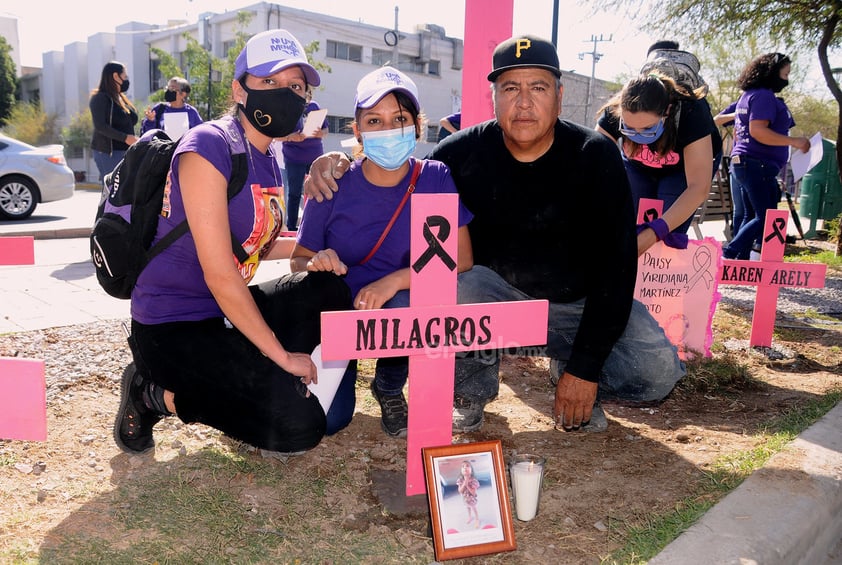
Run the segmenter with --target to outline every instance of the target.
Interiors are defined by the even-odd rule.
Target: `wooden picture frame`
[[[516,546],[511,507],[504,463],[501,440],[423,448],[422,453],[436,560],[461,558],[514,550]],[[464,478],[463,468],[466,464],[471,470],[468,475],[477,481],[472,483]]]

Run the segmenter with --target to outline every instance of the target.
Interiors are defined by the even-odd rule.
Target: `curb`
[[[32,237],[36,240],[67,239],[82,238],[89,238],[93,229],[89,227],[87,228],[69,228],[50,230],[37,230],[0,234],[0,237]]]
[[[829,563],[828,556],[842,539],[842,418],[842,403],[840,403],[748,478],[650,561],[648,565],[725,565],[749,563],[777,565]]]

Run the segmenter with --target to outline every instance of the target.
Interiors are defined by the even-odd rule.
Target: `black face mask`
[[[296,130],[298,122],[302,116],[307,101],[289,88],[283,88],[267,90],[254,90],[247,87],[241,82],[242,87],[248,94],[246,105],[238,104],[249,122],[261,133],[272,138],[284,137]]]
[[[770,79],[770,88],[773,92],[777,93],[781,91],[788,86],[789,82],[787,79],[783,79],[777,76]]]
[[[177,98],[177,94],[176,92],[171,90],[167,90],[165,93],[164,98],[166,102],[174,102]]]
[[[130,83],[129,79],[125,79],[120,86],[120,92],[125,93],[129,88]]]

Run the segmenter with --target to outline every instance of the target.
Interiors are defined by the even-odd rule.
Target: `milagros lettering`
[[[356,321],[356,351],[419,349],[459,346],[483,346],[489,344],[492,338],[490,326],[491,316],[487,315],[475,319],[471,317],[458,318],[454,316],[433,317],[426,320],[413,319],[410,326],[402,325],[399,318],[376,318]]]

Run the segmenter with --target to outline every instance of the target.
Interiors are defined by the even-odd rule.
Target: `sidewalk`
[[[712,509],[697,523],[649,562],[654,565],[735,564],[789,565],[795,563],[826,565],[842,562],[842,408],[840,404]],[[0,266],[0,340],[3,334],[94,322],[101,320],[129,319],[129,301],[111,298],[97,285],[87,240],[100,193],[95,190],[78,190],[72,199],[38,206],[34,217],[22,222],[0,222],[0,246],[4,235],[35,235],[35,266]],[[288,264],[282,261],[261,265],[255,283],[288,273]],[[703,235],[721,240],[724,222],[705,222],[702,226]]]

